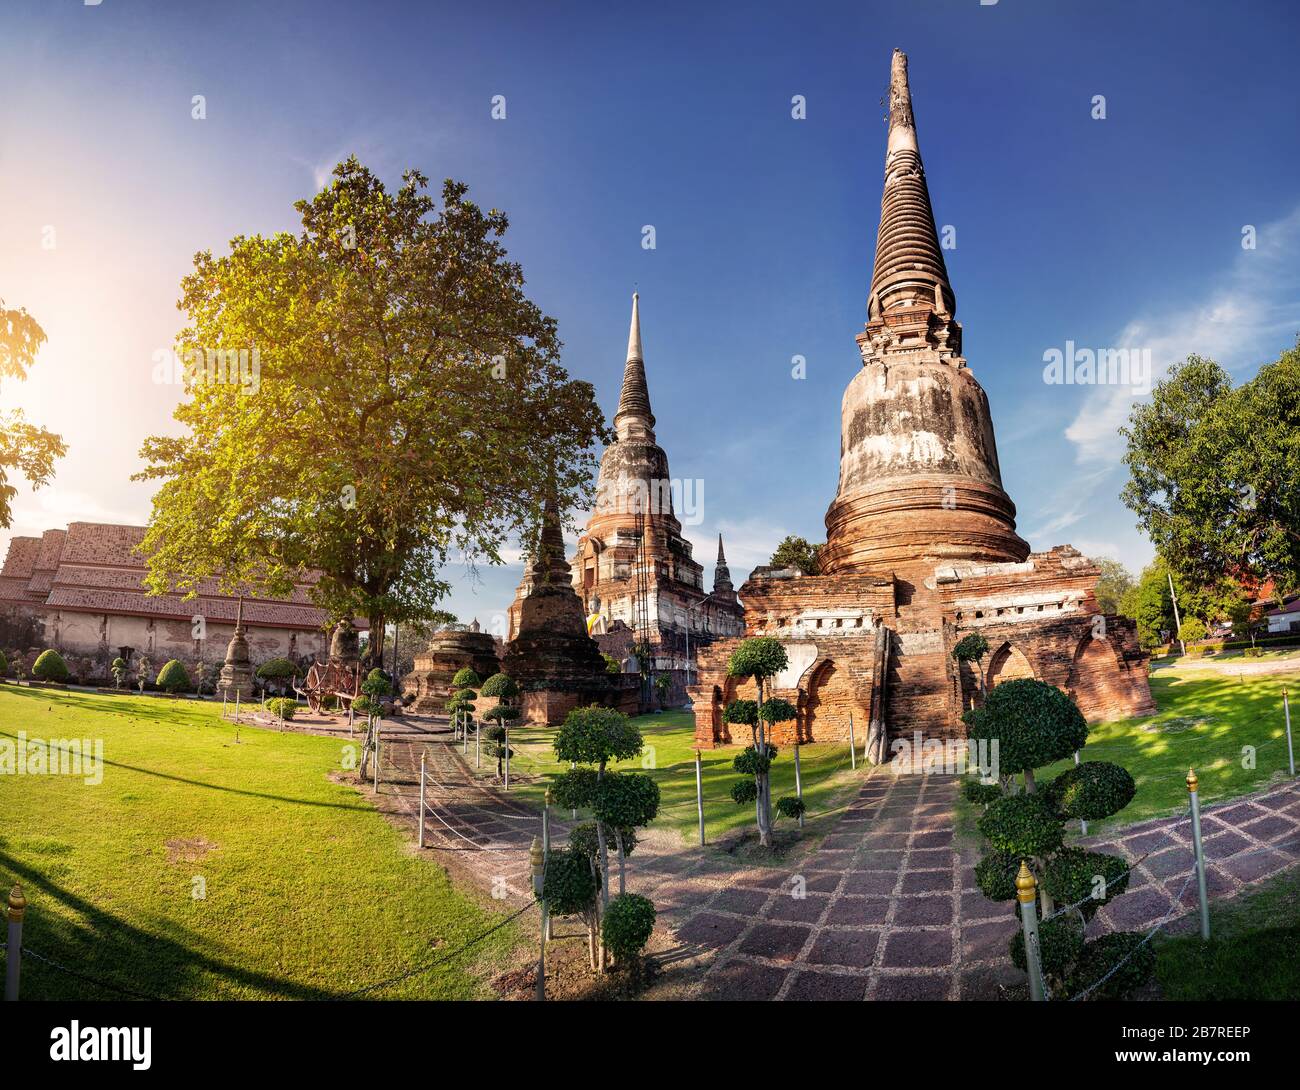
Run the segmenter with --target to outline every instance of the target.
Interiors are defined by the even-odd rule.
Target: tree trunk
[[[1036,794],[1036,785],[1033,769],[1025,769],[1023,773],[1026,794]]]
[[[625,883],[625,855],[623,837],[621,831],[616,831],[618,854],[619,876],[619,892],[621,896],[626,892]]]

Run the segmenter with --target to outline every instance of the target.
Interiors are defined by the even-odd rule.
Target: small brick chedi
[[[453,690],[452,680],[461,669],[470,668],[484,681],[500,670],[495,639],[482,631],[476,619],[468,629],[450,628],[440,630],[432,636],[425,651],[414,656],[413,670],[402,679],[402,691],[414,700],[410,706],[418,713],[442,714]]]
[[[772,687],[799,709],[798,719],[777,726],[774,742],[845,740],[852,715],[858,744],[868,743],[872,760],[888,759],[891,740],[900,736],[962,737],[961,713],[979,699],[979,674],[952,659],[953,646],[971,631],[984,634],[990,649],[983,663],[989,687],[1014,677],[1034,677],[1069,691],[1090,721],[1146,714],[1155,711],[1133,621],[1100,612],[1094,593],[1100,570],[1068,544],[1035,554],[1015,530],[1015,506],[1003,489],[988,399],[962,356],[962,332],[935,225],[917,140],[904,53],[894,51],[892,66],[884,189],[865,329],[856,336],[862,364],[843,395],[839,489],[826,514],[827,538],[816,575],[758,567],[741,589],[747,635],[777,636],[788,649],[789,666]],[[701,649],[694,698],[697,742],[704,747],[749,740],[744,728],[734,740],[721,712],[731,699],[753,695],[754,685],[726,677],[727,659],[739,641],[728,638]]]

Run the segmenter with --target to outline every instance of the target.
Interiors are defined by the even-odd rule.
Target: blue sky
[[[1019,529],[1035,549],[1065,542],[1139,567],[1151,553],[1117,498],[1124,479],[1116,434],[1132,395],[1110,388],[1044,385],[1042,353],[1054,347],[1151,347],[1157,372],[1191,350],[1214,356],[1243,378],[1291,344],[1300,330],[1300,145],[1293,54],[1300,18],[1293,4],[954,2],[712,5],[508,4],[42,2],[8,0],[0,52],[0,298],[33,311],[51,337],[30,380],[0,392],[72,442],[53,488],[19,495],[14,532],[33,532],[80,517],[143,521],[150,491],[128,481],[143,435],[167,429],[177,390],[151,382],[152,353],[172,342],[178,284],[196,249],[221,249],[232,235],[294,228],[292,201],[309,193],[351,151],[392,182],[406,166],[468,182],[475,200],[510,213],[509,248],[525,269],[533,299],[558,320],[570,372],[594,382],[607,414],[618,399],[631,291],[640,291],[650,393],[674,476],[703,480],[702,521],[686,528],[707,566],[714,534],[724,532],[736,582],[788,532],[819,540],[837,481],[840,395],[855,371],[879,207],[890,50],[908,52],[918,129],[937,222],[957,230],[948,258],[968,360],[993,405],[1005,486],[1019,507]],[[506,607],[521,569],[515,566],[469,579],[457,567],[451,609],[486,620]],[[791,119],[791,96],[806,96],[807,120]],[[492,96],[506,96],[506,120],[491,118]],[[205,95],[207,119],[191,118],[193,95]],[[793,356],[807,359],[807,379],[791,378]],[[1092,119],[1094,95],[1106,96],[1106,119]],[[641,248],[645,224],[656,227],[656,249]],[[1244,226],[1256,228],[1257,249],[1241,248]]]

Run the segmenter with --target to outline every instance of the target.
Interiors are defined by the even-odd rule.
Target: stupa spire
[[[639,317],[639,297],[635,292],[632,298],[632,312],[629,332],[627,357],[618,409],[614,418],[614,425],[620,439],[635,433],[646,434],[652,438],[655,419],[651,410],[645,373]]]
[[[734,596],[734,590],[726,560],[723,546],[722,535],[719,533],[718,544],[718,550],[714,576],[714,595]]]
[[[535,562],[532,566],[534,580],[546,583],[569,583],[572,570],[566,559],[556,486],[552,478],[544,502],[540,534]]]
[[[868,303],[869,321],[900,307],[922,307],[955,316],[955,297],[949,281],[934,221],[932,206],[922,163],[908,80],[907,56],[895,48],[892,59],[889,101],[889,124],[884,183],[873,273]]]

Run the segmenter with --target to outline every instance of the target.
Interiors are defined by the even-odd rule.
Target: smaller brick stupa
[[[545,502],[536,557],[530,569],[525,596],[517,602],[517,634],[507,645],[501,663],[502,670],[518,683],[522,691],[523,722],[558,725],[573,708],[594,704],[612,706],[633,714],[638,710],[638,678],[608,674],[606,663],[595,641],[589,636],[583,605],[573,586],[571,568],[566,559],[557,500],[552,489]]]
[[[217,688],[227,699],[233,700],[237,696],[244,701],[254,696],[253,671],[243,618],[243,596],[238,598],[235,630],[228,645]]]
[[[414,657],[413,671],[402,678],[402,691],[415,698],[410,708],[420,714],[443,713],[452,691],[452,680],[459,671],[467,667],[473,669],[483,681],[500,671],[495,639],[482,631],[476,619],[468,629],[448,628],[436,632],[431,638],[425,651]]]

